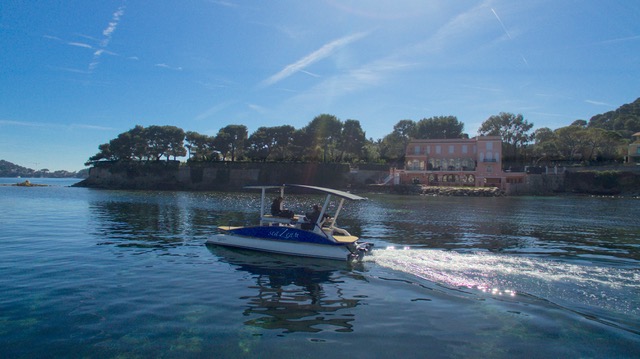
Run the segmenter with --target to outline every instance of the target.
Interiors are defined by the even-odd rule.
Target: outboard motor
[[[365,242],[363,243],[359,243],[356,247],[356,251],[352,256],[359,261],[361,261],[366,254],[370,251],[371,247],[373,247],[373,243]]]

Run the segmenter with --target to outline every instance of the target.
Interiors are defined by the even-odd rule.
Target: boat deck
[[[358,239],[359,238],[355,236],[339,235],[334,234],[333,237],[337,242],[342,243],[353,243],[357,241]]]

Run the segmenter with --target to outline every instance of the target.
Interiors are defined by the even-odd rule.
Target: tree
[[[118,137],[109,142],[109,149],[112,156],[112,160],[142,160],[148,157],[146,148],[147,146],[145,140],[145,130],[143,126],[137,125],[134,128],[126,132],[119,134]]]
[[[380,146],[383,141],[379,139],[377,141],[372,138],[366,141],[363,150],[363,161],[366,163],[376,163],[380,162],[381,158],[380,153]]]
[[[303,130],[306,135],[308,153],[309,158],[313,160],[319,160],[321,157],[323,162],[331,161],[335,161],[334,151],[336,148],[337,142],[340,137],[343,125],[341,121],[332,115],[323,114],[314,118]]]
[[[502,112],[498,115],[491,116],[483,123],[478,131],[479,135],[488,136],[501,136],[503,143],[503,153],[506,158],[510,154],[513,160],[518,160],[518,151],[524,149],[528,143],[534,139],[534,135],[529,133],[534,124],[525,120],[521,114],[516,115]]]
[[[406,146],[411,138],[415,136],[416,128],[416,124],[413,120],[405,119],[395,124],[393,128],[393,132],[401,138],[402,138]]]
[[[586,128],[588,124],[587,125],[587,121],[578,119],[580,120],[576,120],[570,124],[572,125],[570,126],[576,126]]]
[[[557,157],[558,150],[556,144],[557,139],[555,133],[550,129],[545,127],[536,130],[533,135],[535,142],[533,149],[533,154],[538,157],[537,161],[544,159],[548,160],[549,159]]]
[[[555,145],[558,149],[558,153],[562,159],[569,160],[582,160],[582,150],[584,146],[585,137],[584,135],[585,129],[579,126],[565,126],[554,131],[557,140]]]
[[[160,160],[164,155],[169,160],[172,155],[175,159],[179,156],[184,156],[187,154],[184,145],[185,134],[183,130],[175,126],[159,126],[153,125],[143,130],[143,137],[147,144],[147,157],[156,160]]]
[[[589,128],[599,128],[610,131],[615,131],[624,138],[631,139],[633,134],[640,131],[640,97],[634,101],[633,103],[621,105],[618,109],[594,116],[589,120],[588,125]]]
[[[215,147],[222,155],[224,160],[230,156],[231,161],[234,162],[237,158],[241,156],[244,149],[244,145],[248,135],[247,127],[243,125],[229,125],[219,130],[219,131],[214,140]]]
[[[362,156],[364,146],[366,142],[366,137],[364,132],[361,127],[360,122],[356,120],[346,120],[343,125],[342,131],[338,143],[338,148],[341,152],[340,156],[341,160],[345,160],[345,158],[358,159]]]
[[[247,150],[248,148],[248,156],[253,160],[259,160],[265,162],[269,156],[272,149],[273,145],[272,139],[269,138],[268,129],[265,127],[260,127],[253,133],[249,136]]]
[[[209,161],[214,160],[215,156],[213,144],[214,139],[213,137],[197,133],[198,132],[188,131],[186,134],[186,143],[185,147],[189,150],[189,159],[196,161]]]
[[[292,151],[295,150],[295,146],[293,146],[294,141],[295,127],[288,125],[282,125],[284,126],[279,126],[268,128],[268,133],[271,137],[273,141],[272,155],[274,160],[283,160],[290,159],[293,155]]]
[[[405,154],[406,148],[410,140],[414,137],[416,129],[416,122],[406,119],[400,121],[394,125],[392,133],[385,136],[378,144],[378,153],[380,158],[388,162],[403,163]]]
[[[458,121],[458,119],[454,116],[435,116],[437,117],[426,118],[421,120],[417,123],[413,132],[413,137],[417,139],[445,139],[462,138],[463,134],[464,124]]]
[[[286,126],[266,127],[260,127],[248,138],[248,148],[250,157],[261,161],[274,160],[279,160],[283,161],[291,157],[291,150],[295,129],[293,126],[285,125]]]

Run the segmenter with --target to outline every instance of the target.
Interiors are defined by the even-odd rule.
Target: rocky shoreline
[[[383,187],[379,186],[374,186],[379,190],[396,194],[405,194],[429,196],[449,196],[472,197],[499,197],[506,196],[506,193],[498,188],[494,187],[453,187],[437,186],[415,185],[396,185]]]
[[[36,184],[32,183],[28,180],[25,180],[25,181],[17,183],[11,184],[4,184],[1,186],[8,186],[27,187],[48,187],[48,185],[44,184]]]

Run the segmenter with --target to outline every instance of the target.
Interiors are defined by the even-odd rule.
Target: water
[[[640,350],[640,212],[639,199],[575,197],[450,198],[365,194],[370,200],[348,205],[341,214],[340,224],[376,245],[372,255],[358,265],[269,255],[204,246],[206,240],[218,224],[253,223],[259,200],[258,193],[209,193],[108,191],[66,187],[75,180],[30,179],[34,183],[47,183],[49,187],[0,186],[0,357],[14,358],[53,357],[203,357],[238,358],[407,357],[411,358],[506,357],[638,357]],[[286,205],[302,212],[321,198],[290,197]],[[17,179],[0,179],[0,183],[17,183]]]

